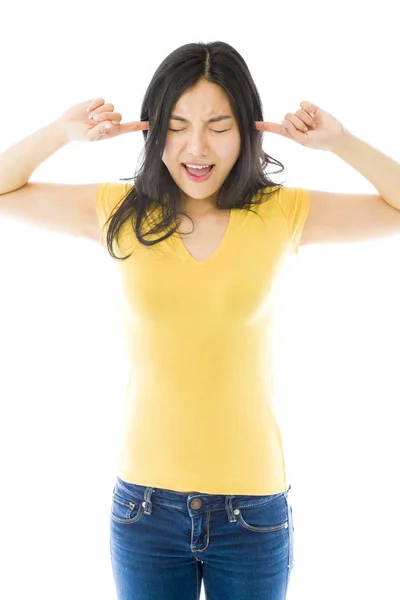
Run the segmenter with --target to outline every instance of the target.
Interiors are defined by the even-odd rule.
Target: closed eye
[[[228,130],[223,130],[219,131],[215,130],[210,130],[216,133],[223,133],[230,130],[231,129],[226,129]],[[169,131],[174,132],[178,132],[183,131],[186,129],[178,130],[177,130],[169,128]]]

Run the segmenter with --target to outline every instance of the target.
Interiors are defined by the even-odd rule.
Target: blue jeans
[[[289,488],[284,492],[266,496],[208,494],[197,492],[185,493],[127,483],[118,477],[113,491],[110,518],[110,544],[111,562],[118,600],[199,600],[203,580],[206,600],[284,600],[293,566],[293,528],[292,509],[288,501]]]

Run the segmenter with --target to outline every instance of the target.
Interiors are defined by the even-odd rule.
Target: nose
[[[188,147],[188,151],[190,155],[195,156],[206,156],[209,150],[208,147],[207,134],[200,130],[194,130],[189,134]]]

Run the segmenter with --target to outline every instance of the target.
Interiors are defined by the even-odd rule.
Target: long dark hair
[[[237,160],[216,196],[216,206],[221,209],[240,208],[251,210],[251,205],[261,203],[277,192],[284,185],[274,183],[266,173],[269,163],[282,167],[276,173],[285,172],[285,166],[264,152],[262,148],[262,133],[255,128],[254,121],[264,121],[261,99],[248,67],[241,55],[229,44],[219,41],[209,43],[189,43],[178,48],[168,55],[154,73],[143,99],[140,120],[149,122],[149,130],[142,130],[145,144],[139,159],[139,168],[132,178],[119,181],[134,181],[134,184],[116,206],[104,226],[110,221],[106,240],[108,252],[116,260],[125,260],[131,256],[117,257],[113,250],[113,240],[118,238],[121,228],[128,219],[132,219],[132,226],[138,240],[143,246],[151,246],[168,238],[177,230],[176,218],[181,192],[169,172],[162,159],[171,111],[181,95],[201,79],[220,85],[227,94],[238,125],[241,139],[241,151]],[[148,216],[154,214],[151,209],[161,215],[160,219],[153,221],[154,227],[144,233],[142,229],[143,222],[148,222]],[[146,240],[145,235],[163,234],[158,239]],[[260,200],[253,198],[257,192]],[[275,187],[273,191],[265,189]]]

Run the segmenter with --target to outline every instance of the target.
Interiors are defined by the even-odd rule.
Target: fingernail
[[[113,127],[112,123],[106,123],[105,125],[105,129],[111,129],[109,128]]]

